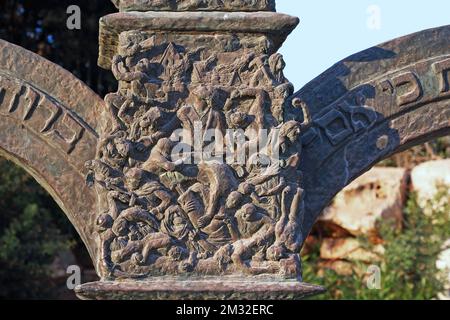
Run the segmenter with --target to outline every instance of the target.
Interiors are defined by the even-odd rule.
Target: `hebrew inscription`
[[[21,84],[16,81],[5,76],[0,76],[0,114],[4,116],[12,117],[36,133],[39,137],[68,155],[72,153],[85,134],[96,136],[90,127],[82,123],[77,116],[69,111],[56,101],[29,85]]]
[[[450,58],[434,63],[433,67],[436,73],[440,79],[440,83],[441,93],[445,94],[446,93],[450,91]]]

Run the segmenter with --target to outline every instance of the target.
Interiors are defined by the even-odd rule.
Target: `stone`
[[[337,239],[327,238],[323,240],[320,250],[320,258],[327,260],[344,260],[364,262],[369,263],[380,262],[384,253],[384,249],[382,245],[375,245],[372,251],[365,249],[361,244],[358,239],[352,238],[345,238]]]
[[[355,270],[355,266],[350,262],[342,260],[323,260],[325,261],[320,261],[318,266],[319,268],[318,275],[321,276],[325,276],[325,270],[331,270],[335,272],[337,274],[341,276],[351,276],[354,274]]]
[[[428,201],[434,200],[438,193],[446,190],[450,193],[450,159],[445,160],[439,160],[426,162],[414,168],[411,173],[411,180],[413,189],[416,193],[418,198],[418,202],[420,206],[426,209]]]
[[[364,235],[367,236],[377,237],[377,223],[381,220],[391,219],[395,225],[401,226],[403,215],[403,208],[406,194],[408,175],[406,170],[401,168],[375,168],[357,179],[339,193],[329,207],[325,209],[323,215],[320,217],[319,222],[322,229],[333,229],[337,226],[356,236]]]
[[[436,197],[442,192],[447,192],[450,197],[450,159],[444,160],[436,160],[423,163],[417,166],[412,170],[411,174],[412,190],[416,193],[419,206],[422,208],[425,214],[431,215],[434,210],[439,210],[443,208],[443,206],[448,205],[448,201],[449,197],[444,197],[438,201],[436,201]],[[445,283],[446,291],[440,294],[440,299],[450,299],[450,248],[441,253],[436,263],[438,268],[444,275],[447,278]],[[450,240],[443,246],[447,248],[450,244]]]
[[[212,0],[178,0],[174,1],[168,0],[112,0],[116,7],[122,11],[197,11],[275,11],[275,0],[226,0],[222,1]]]

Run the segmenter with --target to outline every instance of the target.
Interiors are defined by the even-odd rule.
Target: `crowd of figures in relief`
[[[305,193],[302,187],[302,173],[299,168],[302,148],[301,134],[312,125],[307,106],[302,101],[292,98],[294,88],[282,73],[285,64],[281,55],[270,51],[267,38],[226,35],[195,36],[195,44],[188,37],[171,40],[165,35],[133,31],[120,33],[118,54],[112,59],[112,72],[119,82],[119,91],[106,95],[105,101],[111,116],[111,124],[101,137],[96,158],[86,163],[89,185],[97,190],[99,207],[96,218],[97,235],[101,250],[98,268],[104,278],[140,278],[165,275],[217,276],[226,275],[269,275],[296,279],[301,274],[299,252],[303,239],[301,224],[303,218]],[[246,156],[244,161],[217,161],[226,153],[234,155],[236,146],[216,140],[213,144],[204,137],[198,141],[198,130],[204,134],[212,130],[219,136],[231,131],[240,136]],[[201,144],[202,153],[187,153],[175,160],[173,154],[180,144],[173,136],[181,129],[184,134],[183,145]],[[264,146],[252,153],[252,144],[261,144],[261,132],[267,132]]]

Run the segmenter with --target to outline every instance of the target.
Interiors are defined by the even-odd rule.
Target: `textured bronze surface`
[[[299,23],[298,18],[283,14],[268,12],[254,12],[250,13],[240,12],[191,12],[187,13],[181,12],[122,12],[108,15],[100,19],[100,35],[99,66],[110,70],[111,60],[118,50],[119,33],[132,30],[152,33],[156,31],[167,33],[174,36],[183,34],[190,35],[194,38],[198,35],[202,34],[214,36],[219,35],[252,36],[256,37],[265,36],[273,43],[272,48],[273,52],[277,51],[287,37]]]
[[[275,0],[173,0],[169,1],[161,0],[112,0],[112,1],[120,11],[275,11]]]
[[[96,194],[85,185],[86,170],[83,164],[94,156],[99,136],[97,132],[101,123],[99,119],[104,111],[104,102],[84,84],[62,68],[22,48],[0,40],[0,153],[5,157],[15,162],[29,172],[52,196],[64,211],[81,236],[87,247],[92,259],[96,260],[96,244],[92,236],[94,231],[93,218],[96,208]]]
[[[104,281],[84,284],[76,289],[77,294],[81,299],[108,300],[115,299],[126,300],[158,300],[165,299],[198,300],[253,300],[257,299],[266,300],[296,300],[323,293],[325,289],[321,287],[299,282],[284,282],[256,279],[253,281],[241,280],[205,279],[200,281],[178,280],[132,281],[112,282]]]
[[[273,10],[273,1],[242,2],[236,10],[236,1],[125,1],[114,1],[124,11],[104,17],[100,22],[100,66],[110,68],[119,83],[118,91],[107,95],[103,101],[78,80],[57,66],[36,55],[0,40],[0,153],[27,169],[53,196],[79,232],[89,251],[102,281],[77,287],[79,297],[94,299],[156,299],[241,298],[262,299],[299,298],[322,292],[322,288],[302,283],[300,249],[318,215],[335,194],[382,159],[411,146],[450,133],[449,83],[450,61],[450,26],[431,29],[391,41],[344,59],[296,93],[284,74],[285,62],[277,50],[298,22],[297,18],[271,12],[198,12],[218,9],[239,11]],[[233,138],[242,138],[247,157],[239,163],[236,140],[230,145],[217,138],[231,130]],[[180,131],[186,133],[183,147],[195,147],[175,160],[180,145],[173,140]],[[214,145],[207,139],[212,130]],[[251,147],[263,141],[257,151]],[[132,9],[147,12],[126,12]]]
[[[316,125],[307,133],[309,137],[305,147],[302,167],[305,174],[306,204],[304,234],[308,234],[321,211],[339,191],[378,162],[394,154],[438,136],[448,135],[450,131],[450,95],[449,86],[450,54],[450,25],[420,32],[393,40],[351,56],[338,63],[301,89],[295,96],[305,101],[310,107]],[[364,107],[350,108],[355,105]]]

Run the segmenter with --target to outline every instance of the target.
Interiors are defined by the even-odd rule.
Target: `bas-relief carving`
[[[285,64],[280,54],[267,54],[271,47],[265,37],[209,36],[196,35],[193,42],[187,34],[167,43],[165,35],[136,32],[125,32],[120,35],[119,53],[113,58],[112,70],[119,83],[118,92],[107,95],[105,99],[114,122],[113,127],[103,135],[98,147],[97,158],[86,164],[91,173],[90,180],[99,193],[101,206],[97,220],[102,276],[106,278],[136,277],[189,274],[196,275],[269,275],[295,279],[301,276],[299,252],[303,239],[300,226],[302,222],[304,193],[299,165],[301,154],[301,133],[312,125],[306,105],[298,100],[292,101],[293,86],[283,75]],[[238,129],[244,134],[247,147],[259,138],[259,130],[266,129],[269,134],[266,153],[249,154],[243,163],[220,162],[207,158],[196,164],[185,159],[172,160],[171,154],[177,143],[170,139],[176,129],[184,129],[190,137],[182,141],[192,146],[200,141],[194,139],[196,125],[203,136],[208,128],[225,135],[227,129]],[[301,122],[285,110],[297,110],[305,120]],[[208,147],[204,135],[200,140],[201,147]],[[275,148],[280,150],[279,158],[273,157]],[[275,132],[280,132],[279,139],[275,141]],[[228,146],[221,145],[225,153]]]
[[[215,20],[223,19],[213,13],[204,22],[211,30],[195,32],[186,24],[180,32],[172,28],[152,32],[151,23],[139,31],[125,31],[133,26],[120,20],[141,19],[134,14],[120,13],[117,20],[110,19],[112,31],[108,49],[115,54],[111,68],[120,85],[118,91],[105,96],[105,103],[70,75],[47,61],[12,45],[0,41],[0,125],[5,133],[1,138],[0,152],[28,169],[47,189],[63,208],[86,243],[102,281],[78,288],[83,297],[173,297],[172,285],[177,289],[175,296],[200,297],[260,297],[263,290],[269,297],[304,296],[308,290],[301,282],[301,266],[298,252],[318,213],[335,193],[379,160],[414,143],[450,132],[448,27],[424,31],[368,50],[331,69],[293,96],[293,87],[283,75],[284,63],[273,33],[249,28],[242,15],[228,34],[223,28],[213,33]],[[180,129],[184,129],[183,146],[194,145],[193,151],[174,159],[175,150],[184,150],[174,141]],[[218,138],[233,128],[231,146]],[[262,150],[251,149],[260,138],[264,138]],[[244,159],[239,159],[239,147],[246,151]],[[76,94],[66,92],[67,87],[77,87]],[[182,22],[187,24],[199,18],[192,12],[192,19]],[[260,137],[260,129],[267,129],[267,136]],[[145,3],[141,1],[121,1],[125,3]],[[231,161],[219,163],[226,156]],[[121,278],[128,281],[105,281]]]
[[[146,11],[154,10],[169,11],[197,11],[195,10],[204,11],[264,11],[266,10],[271,11],[275,10],[275,0],[112,0],[116,7],[125,11],[137,10]]]

